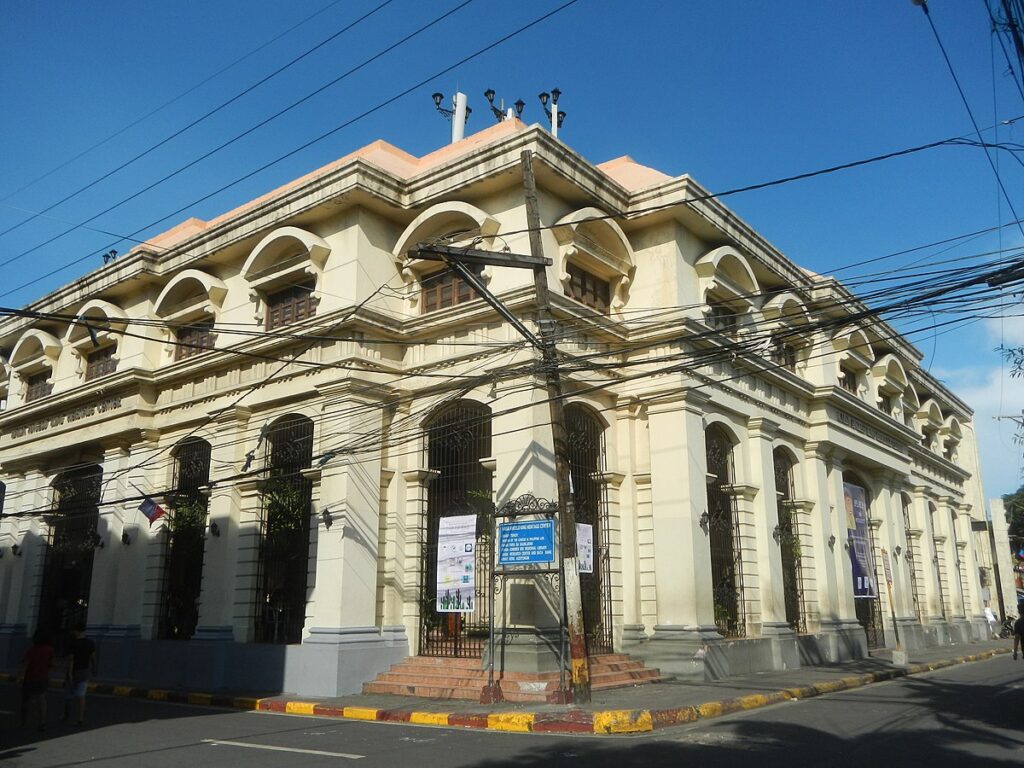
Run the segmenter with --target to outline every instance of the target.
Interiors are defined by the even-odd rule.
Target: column
[[[427,484],[440,475],[438,471],[421,467],[407,470],[402,473],[405,484],[405,504],[406,534],[404,550],[404,590],[406,597],[404,605],[404,622],[407,635],[410,639],[410,650],[413,655],[419,654],[420,632],[420,599],[422,595],[422,560],[427,537],[426,522],[428,495]]]
[[[624,488],[616,491],[621,541],[622,585],[621,615],[616,616],[621,621],[622,645],[623,649],[646,639],[642,609],[643,597],[643,578],[642,569],[639,497],[637,486],[637,473],[638,457],[636,453],[637,438],[636,433],[641,410],[639,400],[633,397],[620,397],[616,403],[615,426],[617,432],[618,466],[628,470],[629,481]]]
[[[673,400],[660,400],[648,407],[657,605],[657,622],[651,643],[660,646],[646,655],[663,668],[678,674],[692,673],[703,678],[703,646],[706,641],[720,639],[714,621],[711,582],[711,564],[709,542],[700,525],[701,516],[707,509],[707,468],[702,413],[710,397],[699,392],[689,390]]]
[[[806,444],[804,472],[805,491],[814,503],[815,512],[801,519],[807,522],[810,548],[814,559],[814,585],[819,626],[822,631],[828,631],[840,620],[838,574],[836,546],[842,547],[845,531],[840,539],[835,526],[836,515],[829,484],[829,470],[832,452],[829,446],[816,442]]]
[[[772,441],[777,433],[778,425],[773,421],[762,418],[752,418],[748,424],[751,475],[749,484],[758,489],[751,502],[757,563],[761,634],[766,635],[792,634],[786,619],[786,613],[781,556],[776,530],[779,524],[778,513],[778,498],[775,485],[775,473]]]
[[[919,562],[921,581],[919,585],[923,602],[922,609],[925,620],[930,625],[941,625],[945,620],[946,615],[945,596],[943,592],[936,539],[936,533],[926,486],[912,486],[913,509],[921,533],[915,548],[915,554]]]

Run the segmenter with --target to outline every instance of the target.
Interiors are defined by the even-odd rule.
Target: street
[[[903,765],[952,766],[1024,764],[1024,663],[1005,656],[922,675],[637,736],[611,737],[516,734],[240,712],[110,697],[91,696],[84,728],[55,723],[60,701],[59,692],[50,693],[50,728],[44,735],[17,729],[15,686],[3,685],[0,759],[13,766],[58,768],[86,764],[97,766],[245,766],[255,768],[287,763],[291,766],[343,765],[357,760],[361,768],[407,765],[500,767],[582,764],[589,766],[670,765],[733,766],[757,761],[759,766],[788,766],[815,763],[837,766]]]

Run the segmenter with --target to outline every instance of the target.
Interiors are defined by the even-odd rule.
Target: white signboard
[[[476,514],[440,518],[439,525],[437,558],[436,605],[437,612],[471,613],[475,608],[475,574]]]
[[[591,524],[576,523],[578,573],[593,573],[594,569],[594,557],[593,528]]]

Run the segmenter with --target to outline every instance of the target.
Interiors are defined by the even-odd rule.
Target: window
[[[710,298],[708,302],[707,323],[713,328],[723,334],[730,337],[735,338],[739,325],[739,314],[736,310],[721,302]]]
[[[609,314],[611,290],[609,282],[573,264],[568,264],[566,269],[569,279],[565,289],[565,294],[570,297],[603,314]]]
[[[429,313],[470,301],[478,297],[476,291],[457,274],[449,270],[441,272],[423,278],[421,282],[421,299],[422,313]],[[482,266],[470,266],[474,273],[479,276],[482,272]]]
[[[280,327],[300,322],[314,315],[317,303],[317,299],[313,297],[314,284],[310,282],[305,284],[292,286],[267,295],[266,302],[266,329],[271,330]]]
[[[177,334],[177,344],[175,348],[175,360],[182,360],[197,355],[214,347],[216,336],[213,332],[214,323],[212,319],[207,319],[188,324],[180,328]]]
[[[118,361],[114,357],[116,350],[116,345],[111,345],[88,353],[85,374],[85,380],[90,381],[114,372]]]
[[[27,387],[25,401],[30,402],[49,395],[52,391],[52,384],[50,380],[50,371],[46,370],[28,376],[27,381]]]
[[[877,401],[877,405],[878,409],[887,415],[893,416],[896,398],[882,394]]]
[[[797,348],[792,344],[788,343],[781,339],[775,338],[773,343],[770,356],[773,363],[795,373],[797,361]]]
[[[854,371],[843,366],[840,366],[839,386],[852,394],[856,395],[858,391],[857,380],[857,375]]]

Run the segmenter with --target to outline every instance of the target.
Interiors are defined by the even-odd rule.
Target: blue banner
[[[848,539],[850,544],[849,551],[852,567],[854,598],[877,598],[877,591],[874,579],[874,571],[873,556],[870,550],[870,540],[868,526],[868,512],[865,490],[861,487],[844,482],[844,496],[847,518]]]
[[[554,549],[554,520],[541,520],[537,521],[512,522],[498,524],[498,565],[518,565],[551,563],[555,560]]]

